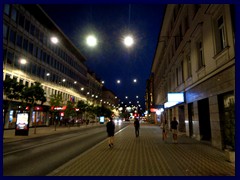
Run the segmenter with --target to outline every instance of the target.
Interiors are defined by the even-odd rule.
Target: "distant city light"
[[[91,35],[89,35],[86,40],[88,46],[93,47],[97,45],[97,38],[96,40],[95,36]]]

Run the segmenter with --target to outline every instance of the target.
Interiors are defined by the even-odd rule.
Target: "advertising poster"
[[[16,124],[15,129],[15,135],[28,135],[29,127],[29,113],[18,113],[17,116]]]

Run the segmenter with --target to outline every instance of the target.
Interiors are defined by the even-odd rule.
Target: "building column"
[[[211,138],[212,136],[211,142],[213,146],[218,148],[221,149],[222,147],[222,139],[221,135],[220,122],[219,111],[218,98],[216,94],[215,96],[209,97],[209,106],[210,116],[211,134]]]

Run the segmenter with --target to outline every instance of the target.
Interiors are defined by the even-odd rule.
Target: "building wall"
[[[159,38],[159,42],[152,67],[152,72],[154,75],[154,102],[157,104],[164,104],[167,100],[167,92],[185,92],[185,102],[181,104],[165,109],[168,113],[170,121],[175,115],[179,122],[179,131],[184,132],[188,135],[199,140],[209,141],[214,146],[219,148],[223,147],[221,134],[222,130],[220,126],[219,105],[218,97],[225,93],[235,91],[235,32],[233,28],[233,23],[230,9],[230,5],[224,4],[172,4],[167,6]],[[192,106],[192,110],[189,112],[189,106]]]
[[[95,88],[95,84],[91,83],[91,88],[87,82],[95,82],[94,80],[88,80],[87,73],[88,69],[84,63],[86,59],[83,56],[79,51],[58,27],[45,13],[38,5],[28,5],[6,4],[4,5],[3,20],[3,50],[4,54],[3,59],[3,81],[7,78],[16,78],[18,82],[21,82],[25,85],[31,86],[36,81],[40,82],[46,94],[47,102],[43,104],[48,107],[49,105],[51,95],[60,94],[62,95],[64,103],[73,99],[77,102],[81,100],[85,101],[87,100],[85,91],[94,87],[94,92],[101,91],[101,88]],[[53,35],[59,38],[59,44],[54,44],[49,40]],[[22,65],[19,62],[20,58],[25,58],[28,64]],[[3,95],[4,100],[7,98]],[[49,77],[46,73],[50,73]],[[86,90],[82,92],[82,88]]]

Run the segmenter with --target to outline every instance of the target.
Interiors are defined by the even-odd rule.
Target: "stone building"
[[[214,146],[221,149],[226,146],[224,139],[226,137],[224,124],[228,121],[230,116],[235,121],[234,113],[235,101],[235,26],[234,5],[224,4],[169,4],[166,7],[157,47],[151,70],[154,77],[148,78],[154,80],[151,87],[153,95],[153,105],[164,105],[164,109],[167,115],[167,119],[169,123],[175,116],[179,123],[179,131],[184,133],[188,136],[198,140],[208,142]],[[182,100],[177,100],[175,96],[175,100],[170,99],[169,95],[173,95],[178,95],[182,95]]]

